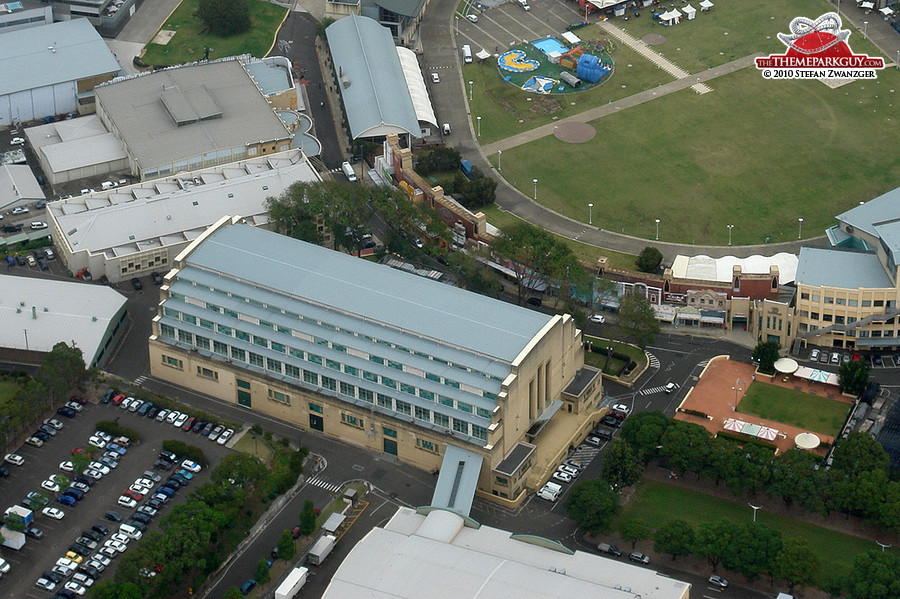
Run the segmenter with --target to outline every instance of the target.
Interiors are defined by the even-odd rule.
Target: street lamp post
[[[477,120],[477,134],[480,138],[481,132],[480,126],[481,120],[481,116],[477,116],[476,118]]]
[[[459,33],[458,30],[459,20],[459,16],[455,16],[455,30],[457,37]]]
[[[501,164],[502,150],[498,150],[498,169],[497,167],[498,172],[502,171],[501,166]]]
[[[589,203],[588,205],[589,209],[589,224],[592,224],[592,213],[593,203]]]
[[[471,80],[468,81],[469,87],[469,101],[472,101],[472,91],[473,81]]]
[[[731,246],[732,244],[732,230],[735,226],[733,224],[729,224],[728,226],[727,224],[729,238],[728,236],[728,245]]]
[[[656,234],[655,238],[658,242],[659,238],[659,228],[660,220],[658,217],[656,220],[655,218],[656,230]]]
[[[537,198],[537,187],[538,179],[536,178],[533,179],[534,189],[534,193],[533,197],[535,201]]]
[[[801,239],[802,235],[802,225],[804,220],[801,216],[798,219],[799,226],[798,227],[798,239]]]
[[[757,512],[760,508],[761,510],[762,506],[755,506],[751,504],[747,503],[749,504],[747,505],[753,509],[753,522],[756,522]]]
[[[864,21],[864,38],[868,39],[867,38],[867,29],[868,21]]]
[[[889,544],[885,544],[878,541],[876,541],[876,544],[880,547],[881,547],[883,553],[887,548],[889,548],[893,546]]]

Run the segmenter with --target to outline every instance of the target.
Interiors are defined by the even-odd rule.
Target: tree
[[[657,454],[663,436],[668,428],[674,421],[659,410],[644,412],[638,412],[630,416],[623,424],[620,431],[620,438],[630,444],[646,463]]]
[[[417,153],[414,167],[416,172],[424,176],[436,172],[440,172],[457,171],[460,167],[460,153],[452,147],[445,146],[435,148]]]
[[[643,349],[655,340],[660,331],[660,327],[655,314],[648,300],[642,295],[635,293],[629,293],[620,299],[617,327],[622,337],[629,339]]]
[[[211,33],[225,37],[241,33],[249,30],[251,26],[249,7],[247,0],[201,0],[196,14],[205,25],[210,28]]]
[[[503,288],[496,271],[491,267],[476,259],[468,252],[451,252],[446,257],[448,264],[458,277],[461,284],[464,288],[482,295],[498,298]]]
[[[566,501],[566,508],[569,516],[582,528],[589,533],[594,534],[607,530],[619,508],[618,496],[605,481],[597,479],[582,480],[573,486]]]
[[[46,390],[50,393],[51,402],[59,401],[73,386],[85,380],[87,376],[82,351],[78,348],[61,342],[54,345],[52,350],[44,358],[37,377],[46,385]]]
[[[869,435],[861,432],[853,432],[847,438],[840,441],[834,450],[832,468],[843,471],[849,476],[854,476],[864,471],[877,470],[887,471],[889,464],[889,458],[881,445]]]
[[[870,367],[867,361],[863,359],[858,359],[842,362],[839,368],[839,384],[841,392],[856,395],[861,394],[866,388],[869,381],[870,371]]]
[[[89,596],[93,599],[143,599],[144,594],[141,588],[137,585],[133,583],[127,582],[122,583],[111,580],[105,580],[91,587]]]
[[[760,523],[751,522],[739,527],[735,527],[728,550],[723,557],[723,563],[726,568],[740,573],[752,579],[757,577],[764,573],[771,571],[777,554],[781,550],[782,544],[780,532]]]
[[[529,289],[548,289],[552,284],[564,281],[584,270],[573,254],[570,246],[558,239],[548,232],[528,223],[523,222],[507,229],[494,245],[494,252],[509,261],[516,275],[518,303],[522,304]]]
[[[774,364],[779,358],[780,345],[777,340],[760,341],[752,352],[752,358],[759,362],[759,370],[764,373],[775,374]]]
[[[606,452],[603,464],[603,478],[608,482],[614,485],[622,485],[627,486],[635,483],[640,479],[643,468],[643,463],[640,457],[629,444],[621,439],[615,439]]]
[[[847,579],[847,596],[857,599],[895,599],[900,596],[900,559],[893,553],[874,550],[856,557],[853,567]]]
[[[773,577],[788,584],[790,594],[794,589],[797,585],[807,585],[813,580],[819,567],[819,560],[806,541],[802,539],[790,538],[785,540],[780,551],[776,555],[772,570]]]
[[[655,532],[655,541],[654,546],[656,550],[672,555],[673,561],[680,556],[690,555],[693,549],[695,542],[695,533],[691,525],[684,521],[679,519],[669,521]]]
[[[291,560],[296,552],[294,541],[290,531],[284,530],[279,540],[277,546],[278,555],[280,559]]]
[[[642,272],[656,274],[658,271],[664,255],[655,247],[646,246],[641,252],[636,259],[636,267]]]
[[[705,559],[715,571],[728,550],[730,545],[734,525],[726,519],[722,519],[716,522],[708,522],[701,525],[696,534],[695,548],[694,552]]]
[[[618,527],[620,535],[626,540],[631,542],[631,548],[634,549],[638,541],[650,538],[652,532],[648,524],[643,520],[639,518],[630,518],[620,522]]]
[[[610,304],[612,300],[618,297],[618,288],[616,282],[603,277],[594,277],[593,282],[593,288],[594,302],[601,307],[605,305]]]
[[[264,584],[268,582],[271,578],[269,562],[265,559],[261,559],[257,564],[254,577],[256,581],[260,584]]]
[[[231,484],[254,486],[266,478],[268,472],[265,466],[257,456],[245,453],[234,453],[225,457],[213,471],[210,478],[214,482],[222,482],[227,481]]]
[[[299,522],[302,535],[307,536],[311,534],[315,531],[316,515],[313,502],[308,500],[305,503],[300,515]]]
[[[708,460],[710,446],[710,433],[700,425],[676,420],[672,422],[661,439],[661,445],[660,454],[666,458],[668,465],[681,474],[686,472],[699,473],[703,470]]]
[[[237,586],[233,586],[228,589],[222,599],[243,599],[243,594]]]

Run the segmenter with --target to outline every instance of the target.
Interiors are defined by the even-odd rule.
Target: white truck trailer
[[[305,567],[298,567],[293,569],[281,584],[276,590],[274,595],[275,599],[293,599],[300,590],[305,584],[308,574],[308,569]]]

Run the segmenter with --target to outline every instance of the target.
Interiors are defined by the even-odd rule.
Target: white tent
[[[682,10],[683,10],[688,20],[693,20],[696,16],[696,9],[689,4],[684,6]]]
[[[677,8],[673,8],[672,10],[673,16],[675,20],[675,24],[676,24],[681,21],[680,20],[683,15],[682,14]]]
[[[659,16],[661,21],[668,25],[673,25],[677,23],[677,18],[681,16],[681,13],[676,10],[667,10]]]
[[[859,4],[860,8],[867,9],[865,10],[870,10],[874,8],[874,6],[873,2],[865,1]]]
[[[886,16],[884,17],[889,17],[894,14],[894,12],[891,8],[887,7],[886,7],[879,9],[879,13],[880,12]]]
[[[714,3],[709,0],[702,0],[699,4],[701,8],[702,9],[700,10],[707,11],[713,7]]]
[[[570,31],[566,31],[561,33],[561,37],[568,43],[574,45],[580,43],[581,39],[576,35]]]

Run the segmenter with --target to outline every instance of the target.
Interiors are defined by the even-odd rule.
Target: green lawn
[[[554,234],[556,238],[570,246],[578,259],[594,265],[601,256],[607,257],[609,266],[617,268],[634,269],[636,256],[605,249],[562,237]],[[518,217],[509,212],[503,211],[494,204],[480,209],[487,217],[489,223],[502,230],[507,227],[512,226],[523,221]]]
[[[805,16],[814,20],[823,13],[834,10],[833,6],[821,0],[772,0],[765,2],[718,2],[710,12],[700,12],[696,2],[692,5],[699,10],[693,21],[683,20],[678,26],[664,27],[651,18],[652,11],[648,8],[642,9],[640,18],[630,18],[628,22],[613,18],[612,23],[624,29],[638,39],[648,33],[656,33],[665,36],[666,42],[653,48],[683,69],[693,73],[759,52],[771,53],[784,51],[785,47],[776,37],[777,32],[789,33],[789,22],[796,16]],[[861,34],[853,34],[850,38],[850,44],[854,51],[861,51],[857,46],[862,38]]]
[[[233,449],[259,457],[266,464],[270,463],[274,452],[268,444],[261,436],[256,437],[250,432],[244,435],[234,444]]]
[[[660,218],[659,240],[699,244],[727,244],[727,224],[734,224],[733,237],[735,245],[796,240],[799,216],[804,218],[803,235],[816,236],[833,223],[835,215],[896,187],[900,174],[898,153],[873,150],[896,146],[897,110],[892,104],[900,100],[900,70],[884,69],[875,81],[857,81],[833,90],[818,81],[765,81],[753,67],[711,81],[713,92],[701,95],[687,89],[594,121],[598,136],[588,144],[566,144],[551,136],[503,152],[503,177],[529,196],[533,193],[532,178],[539,178],[538,200],[553,210],[586,223],[586,203],[593,202],[593,225],[648,239],[655,237],[654,219]]]
[[[166,66],[201,60],[207,47],[211,48],[210,58],[217,58],[248,53],[256,57],[264,57],[272,46],[277,30],[285,16],[286,9],[261,0],[248,0],[252,24],[251,30],[243,34],[225,38],[201,32],[203,28],[202,22],[195,16],[200,0],[183,0],[160,29],[177,32],[166,45],[148,43],[141,58],[149,65]]]
[[[850,408],[850,404],[754,380],[736,408],[738,412],[772,420],[816,432],[833,436],[838,434]]]
[[[17,383],[9,381],[0,381],[0,406],[13,399],[21,387]]]
[[[504,81],[495,60],[490,59],[482,63],[476,62],[464,66],[462,70],[464,81],[472,81],[472,99],[469,103],[473,122],[477,116],[482,116],[480,143],[486,144],[581,112],[659,85],[673,80],[670,76],[626,46],[619,45],[612,53],[615,69],[612,75],[597,87],[584,92],[549,95],[526,93],[518,87]],[[594,25],[578,30],[578,35],[584,40],[595,41],[601,37],[601,30]]]
[[[590,341],[596,346],[603,347],[613,347],[614,351],[627,355],[639,365],[633,372],[639,372],[647,362],[646,354],[637,347],[621,342],[608,339],[589,336],[585,335],[585,340]],[[620,360],[612,359],[609,362],[608,368],[604,368],[607,364],[607,356],[603,354],[585,351],[585,362],[591,366],[600,369],[606,373],[613,373],[618,371],[624,363]]]
[[[724,518],[737,524],[745,523],[752,520],[752,510],[743,502],[731,502],[681,488],[658,483],[644,481],[621,514],[620,519],[641,518],[655,529],[676,518],[687,521],[696,528],[703,523],[717,521]],[[803,522],[771,514],[766,511],[765,502],[770,500],[759,500],[763,507],[758,513],[758,521],[780,531],[785,538],[792,537],[805,539],[818,558],[821,564],[815,584],[820,587],[825,579],[833,574],[847,575],[856,556],[867,551],[877,548],[874,541],[844,534]]]

